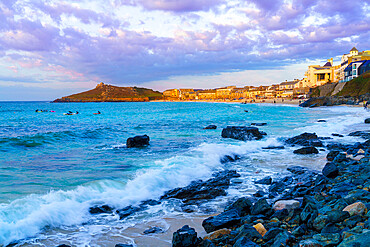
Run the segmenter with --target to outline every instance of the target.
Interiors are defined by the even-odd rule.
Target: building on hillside
[[[216,90],[212,89],[208,90],[202,90],[197,92],[197,99],[202,100],[212,100],[216,99]]]
[[[363,63],[362,63],[358,69],[359,75],[361,75],[367,72],[368,71],[370,71],[370,60],[367,60]]]
[[[288,90],[293,89],[297,86],[295,86],[299,81],[300,80],[296,79],[292,81],[286,81],[279,84],[279,90]]]
[[[346,81],[345,68],[347,73],[348,75],[349,69],[346,68],[353,62],[364,61],[370,60],[370,51],[368,50],[360,52],[354,47],[353,47],[348,54],[344,54],[341,59],[341,64],[339,70],[339,81],[342,82]],[[349,77],[347,75],[347,79],[347,81]]]
[[[165,90],[163,93],[163,96],[167,98],[174,98],[178,99],[180,95],[180,90],[178,89],[167,89],[169,90]]]
[[[337,78],[335,78],[335,71],[340,67],[338,66],[333,66],[333,60],[331,57],[323,66],[317,65],[310,65],[307,70],[305,74],[305,78],[307,79],[307,86],[313,88],[311,87],[315,87],[320,86],[329,82],[335,82]]]
[[[345,82],[353,79],[370,70],[370,60],[359,60],[361,61],[356,61],[352,62],[345,68],[344,73],[344,79],[343,81]]]
[[[308,87],[308,79],[306,78],[304,78],[300,80],[295,84],[294,85],[294,89],[304,88]]]
[[[227,86],[229,87],[225,87],[216,89],[216,95],[217,99],[227,99],[231,98],[231,94],[234,88],[236,88],[236,86]]]
[[[235,86],[231,92],[230,98],[233,99],[242,99],[243,97],[243,93],[244,95],[245,88],[236,88]]]
[[[196,95],[194,89],[179,89],[179,98],[183,100],[188,99],[195,99]]]

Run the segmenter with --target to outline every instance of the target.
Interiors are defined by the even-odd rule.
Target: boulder
[[[116,244],[115,247],[135,247],[133,245],[129,244]]]
[[[206,232],[208,233],[224,228],[226,228],[234,226],[240,224],[241,219],[237,212],[237,210],[233,209],[228,211],[227,211],[215,216],[212,216],[206,219],[202,222],[202,225]]]
[[[296,200],[280,200],[274,203],[273,209],[276,211],[286,209],[289,211],[300,207],[300,202]]]
[[[347,211],[351,216],[356,215],[361,215],[366,214],[367,210],[366,205],[361,202],[357,202],[355,203],[354,203],[345,207],[343,210],[343,211]]]
[[[287,170],[294,174],[299,175],[306,173],[309,170],[305,167],[297,166],[290,166],[292,167],[288,167]]]
[[[361,137],[365,139],[370,139],[370,131],[357,131],[350,133],[349,136],[356,136]]]
[[[260,246],[256,244],[246,237],[242,237],[238,239],[233,246],[234,247],[258,247]]]
[[[196,247],[199,241],[197,237],[197,234],[194,228],[190,228],[187,224],[180,229],[173,233],[172,244],[173,247]]]
[[[240,176],[236,171],[232,170],[222,171],[215,174],[214,173],[214,177],[206,181],[197,180],[199,181],[194,181],[189,185],[185,187],[181,188],[176,188],[166,192],[160,199],[167,199],[174,198],[181,199],[183,202],[188,203],[196,202],[200,200],[206,200],[213,199],[219,196],[226,196],[226,189],[230,186],[230,182],[231,178],[240,177]]]
[[[368,119],[365,119],[364,123],[369,124],[370,124],[370,118],[366,118]]]
[[[56,247],[72,247],[70,245],[62,244],[61,244]]]
[[[243,226],[238,229],[239,234],[236,237],[236,239],[238,239],[242,237],[245,237],[252,240],[257,240],[262,238],[261,234],[253,227],[247,224],[244,224]]]
[[[284,231],[285,231],[285,230],[281,228],[273,227],[274,228],[270,228],[263,237],[263,240],[266,242],[270,241],[270,240],[275,238],[277,235]]]
[[[287,144],[294,145],[309,146],[322,147],[323,145],[321,141],[319,140],[318,136],[314,133],[309,133],[305,132],[305,133],[299,135],[291,138],[289,138],[285,141]]]
[[[101,206],[94,206],[89,208],[90,215],[91,214],[96,214],[107,213],[111,213],[113,212],[113,208],[107,205],[103,205]]]
[[[262,135],[260,131],[256,127],[236,126],[227,126],[227,128],[223,128],[221,136],[224,138],[230,138],[244,141],[253,140],[257,140],[262,139]]]
[[[208,125],[208,126],[203,129],[217,129],[217,126],[215,125]]]
[[[116,210],[116,213],[119,215],[120,219],[123,219],[141,210],[141,208],[137,207],[129,206],[127,207],[126,207],[122,209]]]
[[[335,157],[341,152],[337,150],[333,150],[329,152],[326,157],[328,161],[332,161],[336,158]]]
[[[254,182],[254,183],[259,184],[270,185],[272,183],[272,179],[269,175],[268,177],[265,177],[261,179]]]
[[[292,234],[287,231],[284,231],[280,233],[275,237],[274,242],[271,246],[273,247],[290,246],[291,246],[295,239],[295,238]]]
[[[258,231],[258,233],[263,237],[266,233],[267,231],[264,226],[260,223],[257,224],[252,226]]]
[[[224,235],[226,235],[230,234],[231,230],[229,229],[224,228],[224,229],[217,230],[206,235],[205,235],[203,239],[206,240],[206,239],[211,240],[221,237]]]
[[[361,234],[356,234],[349,237],[343,240],[338,246],[339,247],[368,247],[370,242],[370,231],[367,231]]]
[[[266,147],[262,147],[262,149],[268,150],[271,149],[285,149],[285,147],[283,146],[270,146]]]
[[[158,233],[162,233],[165,231],[161,228],[157,227],[152,227],[148,229],[143,232],[145,235],[150,234]]]
[[[240,156],[239,156],[235,154],[230,154],[232,155],[226,155],[221,158],[220,161],[222,164],[230,162],[233,162],[240,159]]]
[[[301,148],[296,150],[295,149],[293,153],[298,154],[304,154],[302,155],[311,154],[317,154],[319,153],[317,149],[314,147],[305,147]]]
[[[150,140],[149,136],[145,135],[141,135],[143,136],[137,136],[128,138],[126,142],[127,149],[128,148],[139,147],[143,147],[149,145],[149,140]]]
[[[264,214],[272,210],[272,208],[268,203],[266,199],[260,199],[254,204],[251,210],[251,214],[254,215]]]
[[[328,216],[328,220],[332,223],[337,223],[342,222],[346,219],[350,217],[350,214],[348,212],[339,210],[332,210],[334,211],[329,211],[326,215]]]
[[[253,205],[252,201],[248,198],[247,197],[244,197],[237,199],[235,202],[225,208],[225,211],[232,210],[234,209],[237,210],[238,214],[243,217],[243,216],[247,215],[251,212],[251,208]]]
[[[263,126],[267,125],[267,123],[251,123],[252,126]]]
[[[316,122],[328,122],[325,120],[319,120]]]
[[[305,239],[307,240],[303,240],[299,242],[299,247],[323,247],[323,245],[317,241],[313,239]]]
[[[312,238],[317,241],[324,246],[329,246],[327,247],[334,246],[338,246],[341,240],[340,234],[338,233],[322,233],[324,234],[319,234],[313,235],[313,237]]]
[[[338,176],[339,172],[339,171],[336,165],[332,163],[327,163],[324,167],[322,171],[322,174],[326,177],[330,178],[334,178]]]

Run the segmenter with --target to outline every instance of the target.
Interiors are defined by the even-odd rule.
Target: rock
[[[341,238],[339,233],[325,233],[323,234],[317,234],[312,236],[312,238],[320,243],[325,247],[326,246],[337,246],[340,242]]]
[[[267,123],[251,123],[252,126],[263,126],[267,125]]]
[[[258,129],[259,128],[254,127],[238,126],[227,126],[227,128],[223,128],[221,136],[224,138],[230,138],[244,141],[257,140],[262,139],[262,135]]]
[[[230,182],[231,178],[240,177],[240,175],[235,171],[231,170],[222,171],[214,174],[214,178],[212,178],[204,182],[200,180],[194,181],[189,185],[185,187],[181,188],[176,188],[172,190],[166,192],[160,199],[165,199],[174,198],[181,199],[183,202],[190,203],[195,201],[213,199],[219,196],[226,196],[226,189],[230,186]]]
[[[221,163],[224,164],[229,162],[233,162],[240,159],[240,156],[239,156],[235,154],[230,154],[232,155],[227,155],[223,156],[220,160]]]
[[[234,247],[256,247],[260,246],[256,244],[246,237],[242,237],[238,239],[233,246]]]
[[[320,232],[328,223],[329,221],[329,217],[325,215],[320,215],[316,217],[313,222],[313,226],[316,230]]]
[[[340,137],[345,137],[343,135],[335,133],[330,134],[333,136]]]
[[[296,236],[296,237],[305,235],[305,234],[307,230],[307,229],[306,225],[303,224],[295,228],[292,232],[293,235]]]
[[[370,139],[370,131],[357,131],[350,133],[349,136],[356,136],[361,137],[365,139]]]
[[[206,232],[208,233],[224,228],[226,228],[240,224],[241,219],[239,215],[238,214],[236,209],[232,209],[232,210],[227,211],[215,216],[212,216],[206,219],[202,222],[202,225]]]
[[[274,203],[273,210],[277,211],[280,210],[287,209],[289,211],[300,207],[300,202],[296,200],[280,200]]]
[[[270,146],[266,147],[262,147],[262,149],[285,149],[285,147],[283,146]]]
[[[203,129],[217,129],[217,126],[215,125],[208,125],[208,126]]]
[[[247,215],[251,212],[251,208],[253,205],[252,201],[248,198],[247,197],[244,197],[237,199],[235,202],[225,208],[225,211],[231,210],[235,209],[237,211],[238,215],[243,217],[243,216]]]
[[[366,118],[368,119],[365,119],[364,123],[369,124],[370,122],[370,118]]]
[[[333,161],[336,156],[341,152],[337,150],[333,150],[329,152],[326,157],[328,161]]]
[[[304,167],[298,166],[290,166],[292,167],[288,167],[287,170],[294,174],[301,175],[299,174],[303,174],[308,171],[308,169]]]
[[[341,222],[350,217],[350,214],[348,212],[339,210],[332,210],[334,211],[329,211],[326,215],[328,216],[328,220],[332,223],[336,223]]]
[[[270,241],[270,240],[275,238],[278,234],[284,231],[285,231],[285,230],[281,228],[274,227],[270,229],[269,229],[263,237],[263,240],[266,242]]]
[[[305,239],[307,240],[303,240],[299,242],[299,247],[323,247],[323,245],[317,241],[313,239]]]
[[[141,136],[139,136],[131,137],[127,139],[126,144],[127,148],[139,147],[143,147],[149,145],[149,140],[150,140],[149,136],[145,135]]]
[[[141,210],[139,207],[135,207],[130,206],[126,207],[122,209],[116,210],[116,212],[119,216],[121,220],[122,219],[127,217]]]
[[[205,239],[211,240],[221,237],[221,236],[230,234],[231,230],[229,229],[224,228],[224,229],[217,230],[206,235],[205,235],[203,239],[207,240]]]
[[[199,241],[197,237],[197,234],[194,228],[190,228],[187,224],[180,229],[173,233],[172,244],[173,247],[195,247]]]
[[[203,240],[199,243],[197,247],[216,247],[214,243],[210,240],[206,239]]]
[[[350,205],[349,205],[342,210],[344,211],[348,211],[351,216],[356,215],[361,215],[366,214],[367,210],[366,205],[361,202],[357,202]]]
[[[266,233],[267,231],[264,226],[260,223],[257,224],[252,226],[258,231],[258,233],[263,237]]]
[[[161,202],[156,200],[150,199],[148,200],[146,200],[141,203],[140,206],[147,206],[145,205],[153,206],[161,204]]]
[[[162,233],[165,231],[161,228],[157,227],[152,227],[148,229],[143,232],[145,235],[150,234],[158,233]]]
[[[275,211],[275,213],[270,217],[272,218],[276,218],[280,220],[284,220],[285,218],[289,216],[289,211],[286,209],[281,209],[283,210],[279,210]]]
[[[251,210],[251,214],[254,215],[264,214],[268,212],[272,209],[270,205],[268,204],[266,199],[259,199],[253,206]]]
[[[115,247],[133,247],[133,245],[129,244],[116,244]]]
[[[244,225],[238,229],[239,233],[236,237],[236,239],[238,239],[242,237],[247,237],[249,239],[253,240],[257,240],[262,238],[261,234],[253,227],[249,225],[246,224]]]
[[[280,233],[275,237],[274,243],[270,246],[272,247],[276,247],[289,246],[294,242],[295,238],[292,234],[287,231],[284,231]]]
[[[305,148],[301,148],[296,150],[295,149],[293,153],[298,154],[317,154],[319,153],[317,149],[314,147],[303,147]]]
[[[101,206],[94,206],[89,208],[90,215],[91,214],[96,214],[107,213],[111,213],[113,212],[113,208],[107,205],[103,205]]]
[[[339,172],[339,171],[336,165],[332,163],[327,163],[324,167],[322,171],[322,174],[326,177],[330,178],[334,178],[338,176]]]
[[[188,213],[196,212],[198,209],[199,208],[195,205],[183,205],[181,208],[183,212]]]
[[[269,175],[268,177],[263,178],[254,182],[256,184],[261,184],[270,185],[272,183],[272,179]]]
[[[319,120],[316,122],[328,122],[325,120]]]
[[[368,231],[361,234],[359,234],[353,235],[343,240],[338,246],[339,247],[368,247],[370,242],[370,231]]]
[[[294,144],[304,146],[310,146],[321,147],[323,146],[322,142],[318,139],[318,136],[314,133],[303,133],[303,134],[290,138],[285,141],[287,144],[294,145]]]
[[[61,244],[56,247],[72,247],[70,245],[62,244]]]

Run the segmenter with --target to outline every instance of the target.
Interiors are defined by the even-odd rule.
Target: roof
[[[323,67],[330,66],[332,66],[331,62],[327,62]]]
[[[358,51],[354,46],[350,51]]]
[[[279,84],[281,85],[293,85],[297,83],[299,81],[286,81],[288,82],[283,82]]]

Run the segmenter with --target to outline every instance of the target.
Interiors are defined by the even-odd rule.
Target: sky
[[[0,0],[0,100],[50,100],[94,88],[100,82],[120,86],[133,86],[146,87],[161,91],[171,88],[213,88],[231,85],[241,86],[250,85],[270,85],[297,78],[302,78],[309,64],[324,64],[329,57],[338,62],[341,55],[347,53],[354,46],[361,50],[370,50],[370,0],[353,1],[347,0],[82,0]]]

